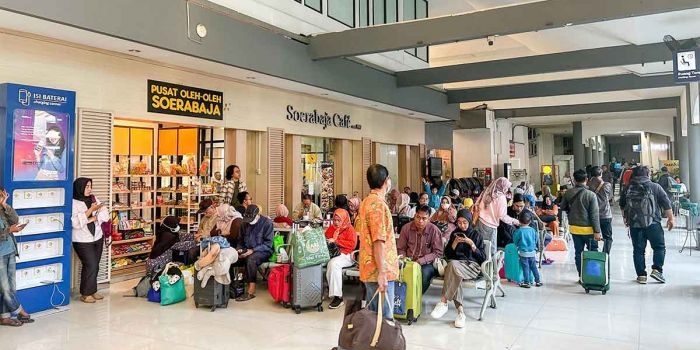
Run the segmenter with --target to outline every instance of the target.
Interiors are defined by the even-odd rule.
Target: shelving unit
[[[154,161],[155,128],[124,126],[114,126],[113,131],[113,152],[114,156],[112,191],[112,217],[117,230],[126,239],[114,240],[110,247],[112,274],[112,278],[114,282],[142,276],[145,272],[145,261],[153,246],[155,237],[154,232],[155,188]],[[140,224],[131,226],[125,224],[125,220]],[[140,236],[139,231],[143,231],[143,237],[129,238],[133,235]],[[127,251],[134,247],[141,248],[137,251]],[[123,260],[128,258],[127,265],[122,265]]]

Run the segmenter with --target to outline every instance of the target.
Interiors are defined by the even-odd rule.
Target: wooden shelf
[[[118,255],[113,255],[112,258],[113,259],[123,258],[133,256],[147,254],[151,252],[151,249],[150,249],[142,251],[129,253]]]
[[[190,207],[186,205],[170,205],[165,204],[161,205],[158,205],[155,207],[159,208],[163,208],[168,209],[166,208],[184,209],[190,209]]]
[[[112,241],[112,245],[118,245],[132,243],[147,241],[152,240],[156,237],[153,236],[147,236],[145,237],[133,239],[125,240]]]
[[[178,174],[174,175],[157,175],[157,177],[165,178],[174,177],[195,177],[199,176],[195,174],[189,175],[191,174]]]
[[[114,208],[113,207],[112,212],[126,211],[139,210],[143,210],[155,208],[155,206],[139,206],[137,207],[120,208],[116,209]]]
[[[144,178],[148,177],[151,178],[155,176],[152,174],[140,175],[128,174],[126,175],[113,175],[113,178]]]

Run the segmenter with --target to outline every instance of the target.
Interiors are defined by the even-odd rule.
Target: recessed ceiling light
[[[257,79],[253,76],[247,76],[246,79],[250,80],[254,80]]]
[[[129,49],[128,52],[133,53],[140,53],[141,51],[137,49]]]

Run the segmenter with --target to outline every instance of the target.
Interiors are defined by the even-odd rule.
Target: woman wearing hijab
[[[242,214],[237,211],[231,206],[228,204],[222,204],[217,207],[217,217],[215,226],[211,233],[212,236],[220,235],[224,237],[233,245],[237,244],[242,222]]]
[[[549,227],[555,237],[559,237],[559,229],[558,214],[559,210],[558,206],[555,202],[555,198],[552,196],[550,188],[547,186],[543,186],[542,192],[543,192],[542,198],[542,202],[536,209],[536,213],[539,218]]]
[[[442,233],[443,243],[450,237],[450,234],[456,229],[455,223],[457,214],[457,210],[452,204],[451,200],[449,196],[442,196],[439,209],[435,212],[431,218],[431,221],[439,227]]]
[[[110,217],[108,210],[103,205],[92,193],[92,179],[80,177],[73,182],[72,220],[72,237],[73,247],[82,264],[80,287],[81,301],[88,303],[94,303],[98,300],[102,300],[103,296],[97,294],[97,275],[104,245],[103,233],[101,227],[102,223],[109,221]]]
[[[179,218],[172,216],[166,216],[156,229],[155,240],[151,252],[146,262],[146,267],[147,273],[153,275],[158,271],[163,269],[166,265],[172,261],[172,252],[171,248],[180,240],[179,233],[180,229],[179,222]]]
[[[339,255],[333,258],[328,262],[326,275],[329,288],[329,297],[332,299],[329,305],[329,309],[336,309],[344,304],[342,296],[342,285],[343,281],[342,274],[342,269],[353,265],[352,252],[356,245],[358,237],[350,221],[349,213],[344,209],[338,209],[334,212],[333,223],[326,231],[327,244],[334,244],[338,247]]]
[[[349,200],[348,205],[351,222],[354,226],[355,220],[356,218],[360,207],[361,201],[359,197],[353,197]]]
[[[456,226],[456,230],[452,233],[444,251],[444,256],[448,263],[445,269],[443,289],[442,288],[441,300],[435,307],[431,314],[434,319],[438,319],[444,316],[448,310],[448,301],[453,300],[458,312],[455,321],[455,328],[463,328],[465,325],[466,317],[462,306],[463,300],[462,281],[476,278],[481,272],[481,265],[486,259],[486,255],[484,243],[482,236],[471,227],[470,217],[471,213],[466,210],[461,210],[457,215]]]
[[[276,209],[276,216],[273,221],[274,228],[290,228],[293,224],[293,220],[289,216],[289,210],[284,204],[280,204]]]
[[[507,202],[506,193],[510,190],[511,184],[505,177],[501,177],[492,182],[484,191],[474,205],[478,207],[478,221],[475,228],[481,234],[483,239],[492,242],[491,249],[492,254],[496,254],[497,246],[495,243],[497,239],[497,229],[500,221],[515,226],[519,226],[520,221],[507,215]]]

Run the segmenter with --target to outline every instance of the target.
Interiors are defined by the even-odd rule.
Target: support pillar
[[[592,140],[591,138],[592,143],[591,148],[592,154],[591,161],[590,165],[596,166],[600,164],[599,155],[599,149],[598,151],[599,146],[597,142],[597,138],[593,138]]]
[[[680,176],[683,182],[687,182],[689,178],[689,166],[688,149],[687,134],[685,137],[682,132],[683,126],[682,121],[681,106],[676,108],[676,116],[674,119],[674,136],[675,140],[674,145],[674,159],[679,160]]]
[[[586,169],[584,168],[592,163],[592,150],[590,146],[587,145],[585,146],[584,147],[585,152],[584,157],[584,163],[582,167],[579,168],[581,169]]]
[[[582,122],[573,122],[573,142],[574,164],[574,171],[578,169],[585,168],[585,150],[583,142],[582,133]]]
[[[691,201],[696,202],[700,201],[700,150],[700,123],[694,125],[693,120],[697,121],[700,117],[697,110],[700,97],[700,93],[699,89],[700,83],[695,82],[688,85],[685,90],[686,95],[686,99],[688,134],[688,147],[689,169],[694,171],[689,171],[687,185],[691,195]]]
[[[596,136],[596,141],[598,152],[598,161],[596,165],[600,166],[607,163],[605,159],[604,152],[603,142],[603,138],[602,136],[598,136],[597,138]]]

